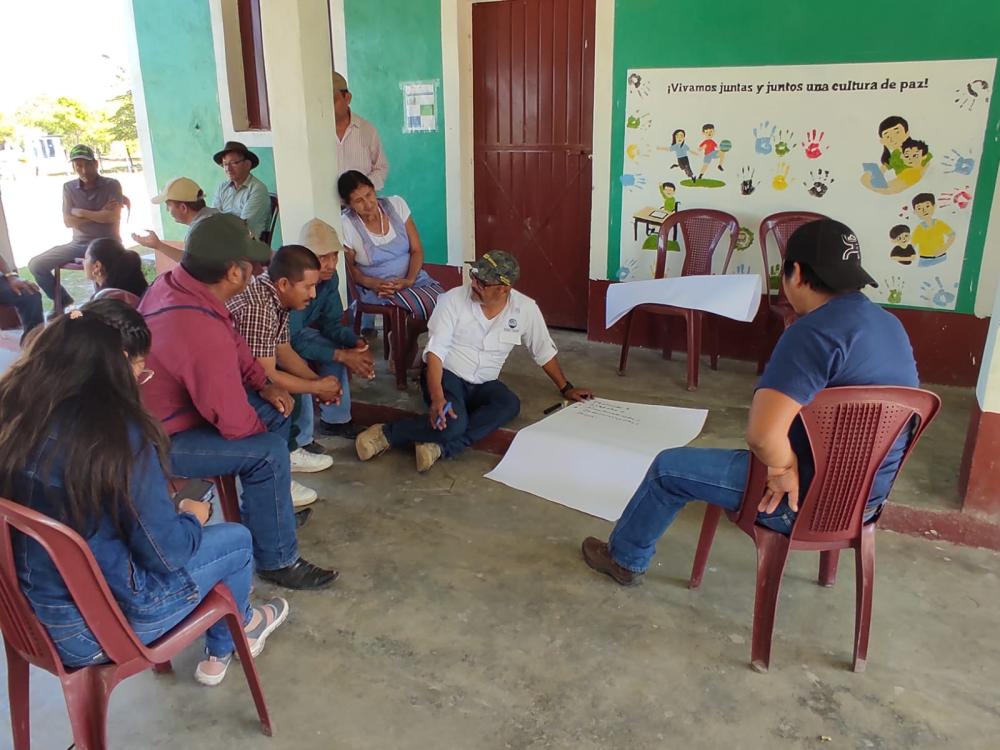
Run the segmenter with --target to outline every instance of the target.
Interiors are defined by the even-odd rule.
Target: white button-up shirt
[[[381,190],[384,186],[389,167],[377,130],[370,122],[351,112],[351,121],[346,130],[342,139],[338,138],[337,147],[338,168],[341,174],[350,170],[356,170],[367,176],[373,183],[376,190]]]
[[[550,336],[541,312],[533,299],[513,289],[504,310],[491,320],[486,318],[481,305],[471,297],[471,286],[466,285],[449,291],[439,296],[436,307],[428,322],[429,338],[424,354],[433,353],[442,360],[445,368],[467,382],[477,384],[497,379],[503,365],[515,345],[525,344],[537,365],[543,366],[557,355],[557,349]]]

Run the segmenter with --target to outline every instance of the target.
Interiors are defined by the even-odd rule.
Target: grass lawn
[[[86,277],[83,271],[69,271],[63,270],[60,275],[63,287],[69,292],[77,305],[85,303],[94,293],[93,285]],[[150,284],[156,278],[155,266],[151,258],[148,262],[144,259],[142,266],[144,275]],[[28,267],[24,266],[17,271],[22,279],[31,281],[35,280]],[[51,300],[43,294],[43,307],[46,313],[51,312],[53,304]]]

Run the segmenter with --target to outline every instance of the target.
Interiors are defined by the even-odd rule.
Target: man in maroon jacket
[[[160,419],[171,438],[171,469],[176,475],[190,477],[237,475],[242,483],[242,517],[252,534],[257,573],[262,579],[290,588],[311,589],[330,585],[339,573],[314,566],[299,556],[292,498],[288,443],[292,399],[286,391],[269,382],[265,373],[235,329],[224,302],[246,289],[254,262],[267,263],[271,249],[251,238],[243,222],[231,214],[219,214],[195,223],[187,236],[181,265],[156,280],[139,305],[154,339],[146,363],[157,375],[143,386],[143,400],[148,410]]]

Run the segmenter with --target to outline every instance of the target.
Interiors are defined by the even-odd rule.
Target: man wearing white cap
[[[341,174],[349,170],[356,170],[367,176],[374,184],[376,190],[381,190],[384,186],[389,167],[378,133],[371,123],[351,111],[350,104],[353,99],[346,80],[341,74],[333,72],[333,93],[337,146],[338,168]]]
[[[218,213],[218,209],[207,206],[203,190],[194,180],[186,177],[178,177],[169,181],[161,192],[152,198],[151,202],[156,205],[165,204],[168,212],[176,222],[189,227],[202,218]],[[132,239],[139,244],[150,249],[158,250],[177,262],[182,258],[183,251],[162,241],[154,231],[148,229],[144,235],[132,233]]]

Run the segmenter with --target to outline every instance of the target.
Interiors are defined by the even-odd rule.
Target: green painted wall
[[[628,68],[743,66],[871,62],[998,57],[1000,48],[1000,3],[977,0],[952,0],[946,3],[920,2],[909,6],[887,5],[866,0],[841,0],[835,3],[792,2],[763,4],[734,0],[679,5],[659,0],[617,0],[615,7],[615,38],[612,140],[608,278],[613,278],[620,264],[619,249],[623,156],[626,81]],[[1000,154],[1000,96],[993,94],[990,112],[956,311],[971,314]],[[992,90],[997,92],[1000,68]]]
[[[222,170],[212,161],[212,156],[224,143],[222,131],[209,7],[208,0],[133,0],[133,5],[140,62],[153,153],[152,158],[158,187],[175,176],[187,176],[195,180],[210,197],[224,177]],[[272,149],[268,148],[252,148],[262,162],[253,172],[273,190],[275,184]],[[182,239],[187,229],[173,221],[163,208],[162,213],[165,239]]]
[[[442,107],[442,89],[438,89],[438,132],[404,134],[401,81],[442,80],[440,0],[344,0],[348,61],[348,82],[353,96],[352,109],[373,123],[378,130],[390,163],[389,174],[384,194],[403,196],[410,206],[424,245],[426,261],[433,263],[447,263],[445,186],[445,154]]]

